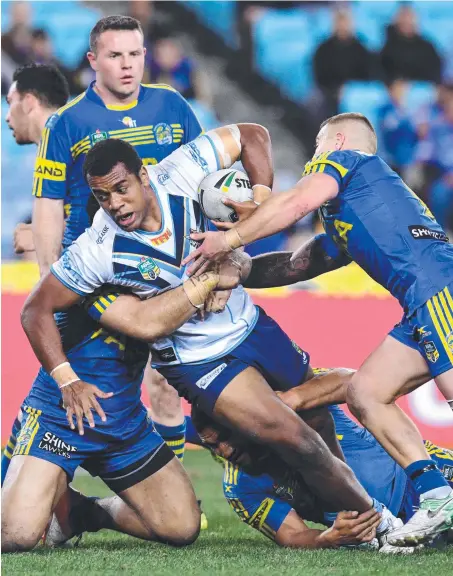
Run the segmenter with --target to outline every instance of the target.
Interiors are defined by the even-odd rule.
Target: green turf
[[[191,474],[197,494],[201,499],[209,520],[209,530],[202,533],[197,542],[188,548],[174,549],[161,545],[145,542],[108,531],[84,536],[78,549],[53,551],[40,548],[31,553],[2,555],[2,572],[4,576],[15,575],[71,575],[84,576],[98,574],[122,574],[126,576],[197,575],[227,574],[231,576],[262,574],[280,575],[301,574],[305,576],[338,575],[357,575],[440,576],[453,575],[453,547],[443,551],[426,551],[410,557],[389,557],[367,552],[339,551],[301,551],[280,549],[237,519],[223,498],[221,488],[222,469],[203,451],[188,451],[185,458],[185,463]],[[101,482],[81,475],[75,482],[77,487],[87,493],[103,495],[109,492]]]

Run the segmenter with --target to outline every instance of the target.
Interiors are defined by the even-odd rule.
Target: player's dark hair
[[[192,404],[191,409],[191,417],[194,428],[199,433],[208,427],[216,429],[219,427],[218,423],[210,416],[205,412],[199,408],[196,404]]]
[[[12,82],[16,82],[16,89],[21,96],[28,94],[33,94],[44,107],[57,109],[65,105],[69,97],[69,88],[67,80],[56,66],[36,64],[32,63],[19,68],[14,73]]]
[[[139,30],[143,36],[143,31],[140,22],[136,19],[130,16],[112,15],[113,16],[108,16],[99,20],[90,32],[90,50],[95,53],[96,51],[98,39],[102,33],[111,30]]]
[[[83,172],[85,180],[90,176],[104,176],[110,173],[113,168],[118,164],[123,164],[126,168],[128,172],[134,174],[138,177],[143,164],[141,159],[132,145],[123,140],[117,139],[106,139],[95,144],[89,151],[86,156],[83,166]]]

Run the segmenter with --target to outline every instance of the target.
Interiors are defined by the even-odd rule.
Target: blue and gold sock
[[[154,425],[156,430],[181,462],[183,462],[185,446],[185,433],[186,427],[185,420],[182,424],[175,426],[167,426],[154,421]]]
[[[12,429],[10,437],[7,444],[4,449],[1,461],[1,484],[2,486],[14,451],[17,439],[17,436],[21,428],[21,424],[18,418],[16,418]]]

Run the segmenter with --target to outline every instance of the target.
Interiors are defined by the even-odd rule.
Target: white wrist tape
[[[59,388],[59,390],[79,380],[80,379],[71,367],[70,363],[66,361],[56,367],[50,372],[50,376],[55,380]]]
[[[216,131],[210,131],[208,134],[213,142],[216,149],[222,161],[223,166],[227,168],[233,164],[232,158],[225,148],[224,143],[222,139]],[[242,148],[241,146],[240,131],[237,125],[231,125],[226,127],[232,136],[235,142],[238,147],[240,153]]]

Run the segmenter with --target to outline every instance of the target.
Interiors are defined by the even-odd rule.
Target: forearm
[[[275,540],[277,544],[283,547],[303,549],[322,549],[335,547],[326,534],[327,531],[312,528],[308,528],[306,524],[304,529],[299,531],[291,530],[291,532],[287,534],[280,534],[280,529],[277,534]]]
[[[46,199],[36,199],[34,204],[32,221],[33,233],[33,237],[41,278],[49,271],[52,264],[57,261],[60,256],[64,230],[64,215],[63,200],[53,200],[45,198]]]
[[[338,368],[323,374],[317,375],[303,384],[286,392],[283,401],[288,401],[293,409],[296,411],[310,410],[316,408],[344,403],[346,400],[346,394],[347,388],[355,371],[343,368]]]

